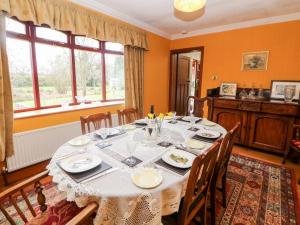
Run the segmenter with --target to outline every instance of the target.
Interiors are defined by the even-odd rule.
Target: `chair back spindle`
[[[123,125],[131,123],[138,119],[138,113],[137,109],[131,108],[126,108],[128,109],[119,110],[117,111],[118,115],[118,121],[120,126]]]
[[[180,211],[178,224],[187,225],[191,223],[191,222],[199,212],[202,209],[204,213],[204,221],[205,219],[206,203],[206,199],[210,184],[216,162],[220,143],[216,141],[210,148],[207,153],[208,154],[197,156],[194,161],[191,169],[186,191],[185,197],[183,202],[182,209]]]
[[[199,117],[203,117],[204,113],[204,106],[205,102],[207,99],[206,97],[202,98],[199,98],[195,96],[189,96],[187,99],[187,104],[186,115],[190,115],[193,114],[195,116]],[[192,106],[192,111],[191,109]]]
[[[92,128],[95,130],[97,130],[104,126],[105,127],[112,127],[112,120],[111,113],[109,112],[105,113],[101,113],[93,114],[86,116],[80,116],[82,134],[84,134],[92,132]]]

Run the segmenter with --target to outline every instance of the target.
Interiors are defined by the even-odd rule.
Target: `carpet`
[[[296,182],[293,171],[282,166],[235,154],[233,154],[230,159],[227,176],[227,209],[221,208],[221,195],[217,195],[217,220],[220,225],[293,225],[300,224],[299,220],[297,224],[296,214],[300,212],[297,203]],[[64,195],[58,193],[55,184],[51,183],[45,185],[45,193],[48,205],[54,204],[64,198]],[[16,220],[18,225],[24,224],[18,216],[13,207],[7,202],[3,205]],[[31,215],[25,203],[19,195],[17,201],[19,206],[26,215]],[[29,195],[30,202],[33,202],[36,211],[38,211],[38,205],[36,202],[36,196],[32,190]],[[9,223],[0,211],[0,225],[8,225]]]
[[[300,213],[297,199],[296,186],[296,181],[293,171],[282,166],[235,154],[233,154],[230,159],[227,176],[227,182],[226,186],[227,190],[227,205],[226,209],[220,207],[220,203],[217,210],[219,225],[293,225],[300,224],[299,219],[295,217]],[[216,201],[220,200],[219,196]]]

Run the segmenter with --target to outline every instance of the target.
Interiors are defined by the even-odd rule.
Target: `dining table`
[[[195,125],[181,119],[183,118],[178,116],[176,120],[162,120],[160,131],[150,135],[147,126],[139,126],[133,123],[134,127],[121,126],[114,128],[119,130],[120,134],[107,137],[105,141],[106,145],[102,146],[103,141],[96,131],[81,136],[90,140],[82,145],[76,146],[69,141],[58,148],[54,154],[48,166],[49,173],[53,178],[53,182],[57,184],[58,190],[65,193],[68,201],[75,201],[78,207],[84,207],[91,202],[96,202],[99,206],[95,217],[93,221],[95,225],[160,225],[162,216],[173,214],[179,210],[180,203],[185,194],[190,168],[180,169],[171,166],[162,161],[162,157],[170,151],[178,150],[188,152],[196,157],[206,153],[214,141],[220,140],[228,131],[221,126],[200,117]],[[61,163],[71,157],[77,156],[80,158],[83,154],[88,154],[101,159],[104,164],[110,166],[105,171],[84,179],[73,176],[62,168]],[[161,182],[156,186],[152,188],[142,188],[133,183],[132,174],[140,168],[152,168],[159,171],[162,178]],[[221,135],[217,140],[203,139],[198,140],[203,146],[199,149],[192,149],[187,146],[187,141],[192,139],[200,131],[212,131],[217,132]],[[132,154],[139,162],[133,168],[124,163]],[[135,152],[128,151],[128,142],[137,142]]]

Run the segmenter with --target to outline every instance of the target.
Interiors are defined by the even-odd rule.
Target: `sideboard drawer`
[[[263,103],[262,106],[262,112],[271,113],[275,114],[284,115],[299,116],[300,114],[300,109],[299,105],[295,105],[289,104],[290,105],[284,104],[275,104]]]
[[[261,103],[259,102],[242,101],[241,101],[240,100],[239,107],[238,109],[242,110],[251,111],[259,112],[261,108]]]
[[[239,105],[239,101],[232,100],[228,100],[216,99],[214,102],[214,107],[225,108],[234,109],[238,109]]]

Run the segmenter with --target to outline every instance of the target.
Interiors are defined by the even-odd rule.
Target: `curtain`
[[[140,118],[144,116],[144,108],[143,104],[144,96],[144,49],[130,46],[125,46],[124,58],[125,60],[125,108],[137,108]]]
[[[8,67],[8,60],[6,50],[6,46],[5,23],[5,17],[4,13],[0,11],[0,161],[4,161],[5,157],[9,157],[9,156],[13,155],[13,111],[11,86],[10,81]]]
[[[146,32],[133,26],[108,16],[100,13],[80,6],[73,3],[68,0],[0,0],[0,11],[5,11],[11,17],[15,16],[22,21],[31,21],[36,25],[40,25],[45,24],[51,27],[51,28],[63,31],[71,31],[72,34],[83,35],[92,38],[104,41],[116,42],[124,45],[128,45],[148,49]]]

